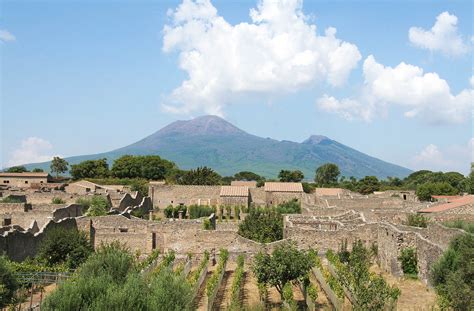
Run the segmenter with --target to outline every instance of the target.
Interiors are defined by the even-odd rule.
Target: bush
[[[467,220],[457,219],[458,220],[448,221],[444,222],[443,225],[452,228],[456,228],[461,229],[467,232],[474,234],[474,222],[471,222]]]
[[[405,223],[405,225],[417,227],[426,228],[428,224],[429,220],[428,218],[421,214],[413,213],[415,214],[409,214]]]
[[[52,197],[52,204],[65,204],[66,202],[62,199],[58,197],[54,197],[53,199]]]
[[[210,220],[208,219],[204,219],[203,224],[203,229],[206,230],[212,230],[215,228],[213,228]]]
[[[74,229],[56,228],[46,232],[45,238],[39,244],[37,255],[38,260],[46,263],[47,265],[52,266],[60,264],[66,264],[66,266],[72,269],[76,268],[84,262],[92,252],[93,250],[87,237],[82,231],[78,231]]]
[[[430,278],[440,299],[442,307],[455,310],[474,310],[474,268],[472,263],[474,262],[474,235],[470,234],[464,234],[458,236],[451,241],[449,247],[433,266],[431,267]]]
[[[90,200],[89,207],[87,210],[86,215],[91,217],[98,216],[103,216],[107,215],[107,213],[110,207],[110,204],[106,198],[101,196],[93,196]]]
[[[15,292],[18,288],[18,283],[9,264],[8,260],[4,257],[0,255],[0,309],[5,307],[12,302],[13,297]]]
[[[292,199],[292,200],[281,204],[276,207],[276,211],[281,214],[300,214],[301,212],[301,206],[300,202],[296,199]]]
[[[24,203],[21,199],[13,197],[8,196],[8,197],[1,199],[0,198],[0,203]]]
[[[459,190],[455,188],[446,182],[428,182],[418,186],[416,190],[416,194],[421,201],[431,201],[433,195],[454,195],[459,194]]]
[[[182,211],[182,214],[183,220],[186,216],[187,207],[183,205],[181,205],[174,207],[172,205],[168,205],[164,210],[165,217],[168,218],[179,218],[179,211]]]
[[[216,208],[214,207],[208,206],[192,205],[188,207],[189,218],[192,219],[198,219],[198,218],[210,216],[211,214],[216,212]]]
[[[414,248],[408,247],[403,249],[402,249],[401,253],[398,259],[401,261],[402,270],[405,275],[412,277],[416,277],[418,273],[417,260],[416,251]]]
[[[239,225],[238,233],[244,237],[262,243],[267,243],[283,239],[283,218],[281,214],[272,209],[265,209],[251,208],[250,213]]]
[[[201,273],[209,263],[209,258],[210,256],[208,251],[207,250],[204,252],[204,256],[197,269],[191,274],[190,273],[189,282],[192,286],[194,286],[198,279]]]

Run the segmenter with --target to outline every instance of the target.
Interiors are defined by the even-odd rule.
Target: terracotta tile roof
[[[316,195],[321,196],[336,196],[340,194],[343,194],[343,189],[339,188],[316,188],[315,191]]]
[[[470,204],[474,204],[474,195],[467,195],[469,196],[465,196],[457,198],[452,200],[448,203],[435,205],[425,209],[420,210],[419,212],[424,213],[433,213],[440,212],[448,210],[466,205]]]
[[[31,172],[15,173],[11,173],[5,172],[7,173],[0,173],[0,177],[38,177],[42,177],[47,178],[49,174],[44,172]]]
[[[220,196],[229,197],[248,197],[249,195],[249,191],[248,187],[244,186],[221,186]]]
[[[231,184],[231,186],[245,186],[251,188],[256,188],[257,186],[257,182],[255,181],[232,181]]]
[[[266,182],[264,187],[266,192],[303,192],[303,188],[301,183],[283,182]]]

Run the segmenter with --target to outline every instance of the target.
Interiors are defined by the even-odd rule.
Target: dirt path
[[[371,267],[371,271],[382,274],[388,284],[397,286],[402,291],[397,302],[397,310],[412,311],[417,310],[423,311],[436,309],[436,294],[433,289],[430,288],[421,281],[407,278],[397,278],[390,274],[383,272],[379,267],[375,265]]]
[[[268,307],[272,310],[280,310],[281,304],[281,297],[279,293],[275,288],[276,287],[268,287],[268,294],[267,303]]]
[[[223,277],[223,279],[220,288],[219,288],[214,302],[213,309],[214,310],[218,311],[219,310],[226,310],[228,305],[230,301],[232,283],[234,276],[234,271],[226,270]]]
[[[251,271],[247,271],[246,273],[245,271],[244,281],[243,279],[244,284],[242,296],[243,306],[248,307],[252,307],[258,305],[260,302],[259,293],[256,279]]]
[[[198,292],[198,293],[194,302],[194,306],[196,310],[208,311],[207,310],[207,302],[206,285],[209,278],[211,277],[212,273],[213,272],[209,271],[208,272],[201,287]]]

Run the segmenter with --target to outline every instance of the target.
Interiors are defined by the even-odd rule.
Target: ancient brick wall
[[[189,206],[194,204],[203,205],[219,205],[220,199],[220,186],[195,186],[173,185],[162,185],[152,184],[149,188],[149,193],[153,201],[153,206],[161,208],[164,208],[170,204],[174,206],[182,204]]]

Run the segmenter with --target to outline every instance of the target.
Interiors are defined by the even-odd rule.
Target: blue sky
[[[68,156],[108,151],[139,140],[173,121],[210,113],[218,113],[237,126],[253,134],[283,140],[302,141],[312,134],[322,134],[368,154],[412,169],[457,170],[466,174],[472,157],[472,46],[472,1],[284,1],[275,6],[273,1],[198,1],[105,1],[2,1],[0,11],[1,95],[1,166],[46,160],[53,155]],[[329,26],[338,29],[336,33],[324,32]],[[188,80],[187,88],[179,87]]]

